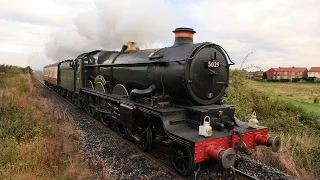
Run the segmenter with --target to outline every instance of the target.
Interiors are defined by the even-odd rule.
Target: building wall
[[[320,72],[308,72],[308,77],[316,77],[320,78]]]
[[[275,70],[273,69],[269,69],[267,72],[267,79],[276,79],[273,77],[274,75]]]
[[[291,80],[293,78],[301,78],[307,76],[307,72],[309,71],[306,70],[302,72],[300,71],[277,71],[273,69],[269,69],[267,72],[268,76],[268,79],[289,79]]]
[[[262,78],[263,74],[263,71],[255,71],[253,74],[253,76],[261,76]]]

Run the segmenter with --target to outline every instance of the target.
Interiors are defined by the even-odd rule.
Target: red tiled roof
[[[307,68],[303,67],[297,67],[291,68],[293,67],[289,68],[291,67],[282,67],[278,68],[270,68],[273,69],[278,72],[302,72],[307,70]]]
[[[320,67],[311,67],[309,71],[310,72],[320,72]]]

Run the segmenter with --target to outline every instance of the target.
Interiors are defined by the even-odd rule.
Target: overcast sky
[[[191,27],[197,31],[194,38],[194,42],[214,42],[224,47],[236,64],[233,68],[239,67],[245,56],[252,52],[242,67],[253,65],[259,66],[264,71],[271,67],[288,66],[305,67],[320,66],[320,1],[314,0],[240,0],[227,0],[223,1],[207,0],[194,1],[166,0],[153,1],[147,0],[124,1],[105,0],[0,0],[0,51],[1,57],[0,64],[10,64],[22,66],[31,66],[35,69],[40,69],[46,64],[75,57],[83,52],[98,49],[118,49],[127,41],[137,41],[142,48],[147,48],[168,46],[172,44],[174,39],[171,31],[177,27]]]

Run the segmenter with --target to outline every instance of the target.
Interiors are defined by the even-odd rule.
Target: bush
[[[31,75],[32,71],[32,70],[30,66],[25,67],[27,68],[22,68],[17,66],[7,65],[1,64],[0,67],[0,72],[12,74],[30,73]]]
[[[280,82],[289,82],[291,80],[287,79],[280,79]]]
[[[279,82],[279,79],[267,79],[267,82]]]
[[[263,79],[267,79],[267,72],[263,72],[263,76],[262,77]]]
[[[316,83],[320,83],[320,78],[317,78],[313,81]]]
[[[292,78],[292,82],[297,82],[301,80],[303,78]]]
[[[307,82],[314,83],[316,78],[317,77],[308,77],[306,80]]]
[[[253,77],[253,80],[258,81],[263,81],[264,79],[257,77]]]
[[[6,72],[6,66],[4,65],[0,65],[0,72]]]

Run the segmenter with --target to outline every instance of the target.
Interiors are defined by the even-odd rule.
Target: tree
[[[17,66],[13,66],[11,64],[7,70],[8,73],[13,74],[18,74],[22,73],[22,70]]]
[[[263,72],[263,76],[262,77],[263,79],[267,79],[267,72]]]
[[[32,74],[32,70],[30,66],[25,67],[27,68],[22,68],[22,70],[24,73],[28,73]]]
[[[4,65],[0,65],[0,72],[6,72],[6,66]]]

